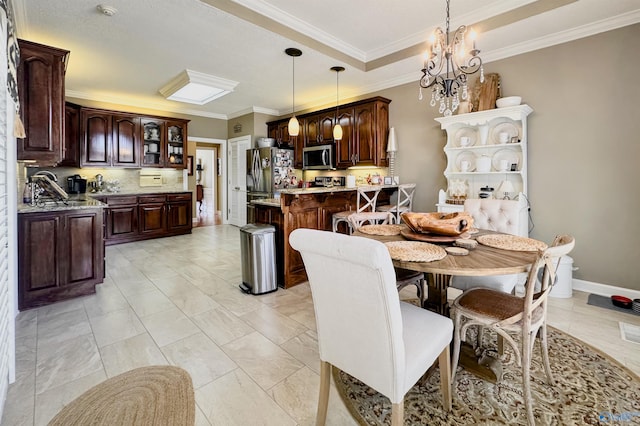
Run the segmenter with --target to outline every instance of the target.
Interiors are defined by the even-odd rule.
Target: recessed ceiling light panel
[[[237,82],[186,69],[179,74],[163,87],[159,91],[166,99],[180,102],[203,105],[232,92],[239,83]]]

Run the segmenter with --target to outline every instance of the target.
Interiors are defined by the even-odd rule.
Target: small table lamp
[[[509,200],[510,199],[509,193],[510,193],[514,192],[514,188],[511,182],[507,180],[503,180],[499,188],[499,191],[503,193],[503,199]]]
[[[387,155],[389,162],[389,174],[393,181],[395,181],[394,177],[395,175],[395,156],[398,149],[398,144],[396,139],[395,128],[391,127],[389,131],[388,143],[387,148]]]

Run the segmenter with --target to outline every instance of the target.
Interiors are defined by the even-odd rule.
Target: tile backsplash
[[[29,170],[29,175],[36,171],[45,170],[52,172],[57,176],[59,185],[66,190],[66,178],[77,174],[88,181],[87,192],[90,192],[89,183],[95,180],[96,175],[101,174],[106,183],[117,181],[117,186],[120,192],[155,192],[159,190],[164,191],[179,191],[184,190],[184,184],[186,177],[186,171],[173,169],[163,168],[124,169],[110,168],[61,168],[34,168],[34,170]],[[19,196],[18,200],[21,200],[21,195],[27,180],[27,168],[33,167],[32,164],[19,161],[17,167],[17,176]],[[162,186],[148,187],[140,187],[140,174],[160,174],[162,177]]]

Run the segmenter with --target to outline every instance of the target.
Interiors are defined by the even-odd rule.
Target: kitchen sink
[[[87,200],[68,200],[64,202],[62,201],[53,201],[48,200],[43,203],[44,208],[45,207],[63,207],[67,206],[69,207],[78,206],[82,206],[87,204]]]

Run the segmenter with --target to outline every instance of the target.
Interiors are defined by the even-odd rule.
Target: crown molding
[[[508,47],[487,52],[482,54],[482,58],[485,63],[507,58],[521,54],[565,43],[598,34],[604,32],[613,30],[640,22],[640,10],[635,11],[574,28],[548,35],[539,38],[516,44]]]
[[[361,62],[366,61],[367,57],[365,52],[324,31],[323,31],[312,25],[261,0],[235,0],[233,1],[259,14],[282,24],[323,44],[339,51]]]
[[[253,106],[245,109],[241,110],[228,114],[227,119],[231,119],[239,117],[245,115],[253,113],[260,113],[275,116],[281,115],[279,110],[272,109],[255,106]]]
[[[70,90],[65,90],[65,96],[75,98],[83,99],[97,102],[101,102],[119,105],[149,109],[161,112],[170,112],[217,119],[226,120],[228,119],[227,115],[214,113],[186,108],[182,108],[178,106],[169,106],[163,103],[150,102],[146,101],[142,102],[128,99],[121,97],[115,97],[102,95],[98,96],[88,93]]]

